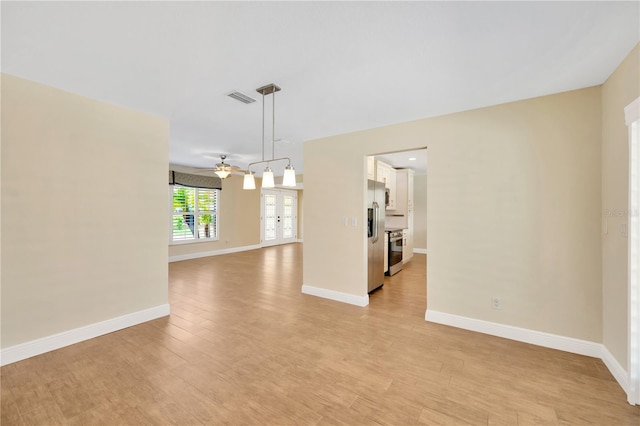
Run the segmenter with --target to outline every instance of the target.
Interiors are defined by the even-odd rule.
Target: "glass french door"
[[[297,233],[297,192],[286,190],[262,190],[261,197],[261,242],[262,246],[268,246],[288,243],[296,241]]]

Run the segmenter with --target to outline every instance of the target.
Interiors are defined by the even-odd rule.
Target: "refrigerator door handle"
[[[373,239],[372,243],[376,243],[378,241],[379,237],[378,223],[379,219],[379,204],[375,201],[373,201],[374,216],[373,221],[373,227],[374,231],[373,235]]]

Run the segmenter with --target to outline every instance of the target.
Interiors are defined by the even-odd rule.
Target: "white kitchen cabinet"
[[[409,232],[408,229],[403,229],[403,243],[402,258],[403,264],[408,262],[410,260],[410,256],[408,244],[408,236]]]
[[[397,206],[397,198],[396,177],[396,173],[395,169],[391,168],[389,170],[389,205],[385,208],[388,210],[395,210]]]
[[[383,162],[378,160],[375,164],[376,172],[376,180],[385,184],[385,188],[387,185],[387,183],[389,175],[388,168],[389,170],[390,166]]]
[[[406,169],[398,169],[396,172],[396,208],[392,215],[397,216],[406,216],[407,210],[407,180],[408,174]],[[405,228],[407,224],[405,224],[400,227]]]
[[[414,207],[414,171],[410,169],[407,178],[407,211],[413,211]]]
[[[409,262],[413,255],[414,210],[414,171],[410,169],[399,169],[396,171],[397,177],[397,207],[395,213],[393,211],[394,219],[397,217],[403,219],[403,263]]]
[[[411,260],[413,256],[414,244],[414,213],[411,209],[407,214],[407,222],[408,228],[405,230],[406,234],[403,247],[403,265]]]
[[[375,180],[379,182],[385,183],[385,188],[386,186],[386,181],[388,177],[388,173],[387,171],[388,165],[378,160],[376,161],[375,162]]]
[[[375,167],[375,157],[373,156],[368,156],[367,159],[367,179],[372,180],[376,180]]]
[[[386,210],[396,210],[396,172],[394,168],[384,162],[378,161],[376,169],[376,180],[385,183],[385,188],[389,189],[389,204],[386,208]]]
[[[413,209],[413,203],[414,171],[410,169],[396,169],[396,208],[393,214],[406,216],[409,211]]]

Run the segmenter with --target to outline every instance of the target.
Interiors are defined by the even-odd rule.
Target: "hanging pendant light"
[[[267,166],[264,171],[262,179],[262,188],[274,188],[275,186],[274,177],[273,172],[271,168]]]
[[[282,185],[286,187],[295,187],[296,185],[295,171],[292,165],[290,164],[285,167],[283,178]]]
[[[295,170],[291,164],[291,160],[287,157],[279,158],[275,158],[275,93],[281,90],[276,84],[270,84],[259,88],[255,90],[261,94],[263,99],[262,106],[262,161],[255,162],[249,164],[243,185],[243,189],[255,189],[255,181],[252,170],[250,170],[251,166],[262,163],[268,163],[263,173],[262,180],[262,188],[274,188],[275,186],[273,170],[269,167],[269,163],[282,160],[287,160],[288,164],[284,170],[282,186],[289,187],[296,187]],[[265,96],[270,94],[273,96],[272,121],[272,153],[271,160],[265,160],[264,149],[264,145],[265,101],[264,100]]]
[[[255,180],[253,172],[249,171],[248,170],[244,176],[243,185],[243,189],[248,190],[252,190],[256,188],[255,184]]]

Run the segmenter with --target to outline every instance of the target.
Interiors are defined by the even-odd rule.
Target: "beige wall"
[[[168,161],[169,126],[166,120],[79,96],[4,74],[2,78],[2,164],[1,172],[2,222],[2,342],[3,348],[168,303],[167,279],[167,198],[166,169]]]
[[[427,233],[426,225],[427,226],[426,216],[427,202],[426,186],[427,182],[427,175],[415,175],[414,178],[414,249],[426,249]]]
[[[298,217],[297,226],[297,238],[301,240],[304,238],[304,190],[298,190],[298,198],[297,213]]]
[[[305,168],[305,231],[303,284],[362,296],[366,294],[365,189],[366,155],[427,147],[429,154],[427,221],[428,271],[428,309],[598,342],[602,337],[600,208],[601,114],[600,86],[581,90],[305,142],[304,148]],[[358,227],[340,227],[342,216],[362,217]],[[491,296],[502,297],[503,310],[490,310]],[[326,174],[326,163],[342,173]]]
[[[242,190],[243,176],[233,176],[222,181],[222,190],[220,194],[219,233],[220,239],[216,241],[169,245],[169,256],[185,255],[240,247],[251,246],[260,244],[260,191],[261,179],[256,179],[256,190]],[[191,172],[195,169],[173,165],[169,169],[186,172]],[[168,213],[169,200],[167,197],[165,209]],[[166,221],[166,226],[169,227],[169,216],[167,212]]]
[[[628,129],[625,123],[624,108],[640,95],[640,47],[637,45],[609,78],[602,87],[602,197],[603,225],[608,231],[602,235],[603,293],[603,343],[623,367],[628,368],[627,338],[628,332],[627,265],[628,241],[621,231],[621,226],[628,223],[627,211],[628,207]]]

